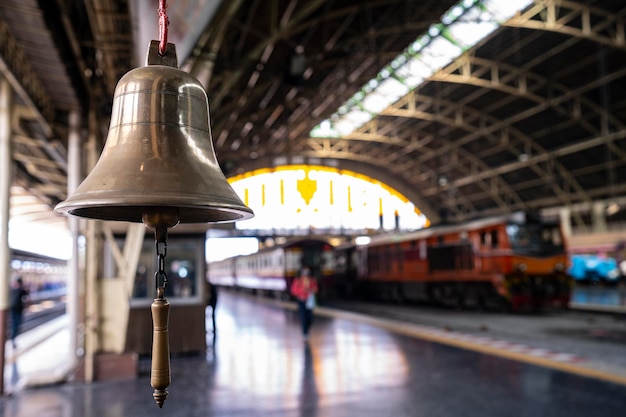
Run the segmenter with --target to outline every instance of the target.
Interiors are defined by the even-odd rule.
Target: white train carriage
[[[318,278],[329,274],[332,269],[332,246],[324,240],[307,239],[289,242],[285,244],[263,249],[253,254],[236,256],[228,259],[208,263],[208,280],[215,285],[234,287],[283,295],[287,294],[292,281],[297,275],[302,266],[308,266]]]

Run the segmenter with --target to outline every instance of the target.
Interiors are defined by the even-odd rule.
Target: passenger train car
[[[67,261],[39,254],[24,251],[16,249],[11,249],[11,258],[10,269],[12,278],[21,277],[25,285],[31,294],[53,290],[65,289],[67,277]]]
[[[285,244],[265,248],[253,254],[237,256],[223,260],[209,263],[207,270],[208,280],[215,285],[242,288],[272,294],[281,298],[287,297],[291,283],[298,273],[301,267],[308,266],[316,278],[321,280],[332,274],[332,246],[324,240],[312,239],[293,240]]]
[[[571,265],[568,272],[577,282],[588,284],[617,284],[621,277],[619,266],[615,258],[604,255],[592,254],[573,254],[571,257]]]
[[[559,223],[547,223],[521,215],[475,220],[464,224],[437,226],[406,234],[395,234],[373,238],[368,245],[339,247],[335,249],[335,275],[332,280],[338,296],[358,295],[395,300],[433,301],[448,306],[503,306],[514,310],[552,306],[566,307],[569,303],[572,280],[566,272],[568,257]]]
[[[244,255],[208,264],[208,280],[217,285],[232,286],[285,295],[300,266],[310,266],[320,281],[320,300],[335,298],[356,298],[379,299],[398,302],[433,302],[447,306],[468,307],[505,308],[515,310],[552,306],[568,307],[573,280],[567,273],[568,256],[560,225],[517,214],[472,221],[462,224],[435,226],[414,232],[374,236],[367,245],[347,244],[333,247],[324,241],[305,240],[265,249],[251,255]]]
[[[568,271],[578,285],[601,285],[614,286],[626,279],[626,242],[621,240],[623,235],[618,231],[606,232],[608,233],[577,234],[572,237],[568,250],[570,255],[570,266]]]

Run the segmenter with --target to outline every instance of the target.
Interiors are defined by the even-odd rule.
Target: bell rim
[[[67,200],[59,203],[55,206],[54,211],[59,214],[94,220],[111,221],[122,221],[136,223],[143,223],[142,218],[143,208],[165,207],[166,208],[176,208],[180,210],[185,214],[192,212],[209,213],[229,213],[239,217],[216,220],[194,220],[196,217],[190,219],[183,215],[178,222],[184,224],[227,223],[251,219],[255,216],[253,210],[246,206],[222,203],[200,204],[163,204],[128,202],[122,198],[118,203],[108,198],[106,202],[100,201],[94,201],[90,202],[82,201],[73,201]],[[136,214],[134,217],[118,218],[118,216],[107,218],[101,214],[106,211],[118,213],[119,209],[126,211],[134,210]],[[85,215],[91,211],[97,211],[100,210],[98,215]]]

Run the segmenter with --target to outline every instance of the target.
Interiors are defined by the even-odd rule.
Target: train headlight
[[[516,269],[521,272],[525,272],[527,269],[527,265],[524,263],[519,263],[521,264],[516,264]]]
[[[559,262],[560,263],[556,263],[554,267],[554,270],[560,272],[564,271],[564,267],[565,268],[563,263]]]

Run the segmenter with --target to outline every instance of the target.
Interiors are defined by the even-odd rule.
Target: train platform
[[[68,374],[73,371],[68,348],[70,339],[69,320],[68,315],[62,315],[41,326],[20,334],[16,339],[15,348],[9,340],[5,344],[5,365],[4,376],[6,392],[11,393],[27,388],[58,383],[65,380]]]
[[[140,364],[140,374],[135,378],[87,383],[38,384],[37,389],[24,382],[11,395],[0,399],[0,409],[5,417],[44,416],[48,417],[91,416],[152,416],[160,414],[171,416],[371,416],[387,415],[396,417],[425,415],[432,416],[619,416],[626,407],[626,370],[603,368],[557,352],[535,352],[434,329],[319,307],[309,340],[302,337],[296,312],[291,303],[273,302],[252,296],[222,291],[217,309],[217,333],[207,335],[208,348],[206,354],[171,358],[172,382],[162,411],[154,402],[149,380],[149,363]],[[63,375],[66,319],[61,318],[43,327],[56,329],[51,337],[20,355],[5,371],[5,377],[16,369],[20,380],[31,373],[31,384],[40,376]],[[35,354],[39,346],[45,351],[46,359],[38,358],[37,363],[45,363],[48,369],[28,369],[27,353]]]

